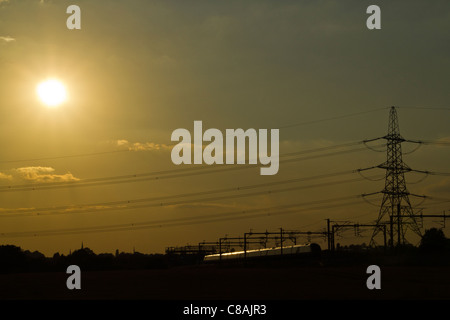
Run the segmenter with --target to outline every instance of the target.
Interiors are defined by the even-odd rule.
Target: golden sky
[[[384,161],[385,153],[367,149],[339,154],[335,152],[365,147],[357,145],[317,152],[306,151],[383,136],[387,133],[389,107],[397,105],[401,132],[404,138],[431,141],[450,141],[449,112],[439,108],[449,108],[450,42],[450,3],[446,1],[377,1],[382,13],[382,30],[367,30],[366,25],[368,1],[155,1],[121,0],[76,1],[81,9],[81,30],[68,30],[66,9],[73,1],[0,0],[0,214],[0,241],[51,256],[55,251],[66,254],[83,243],[97,253],[118,251],[163,252],[166,247],[216,240],[226,235],[239,236],[251,229],[255,231],[275,230],[279,228],[318,231],[326,227],[325,219],[370,222],[378,217],[378,208],[355,196],[382,190],[384,181],[348,181],[361,177],[357,174],[334,176],[330,174],[378,165]],[[194,120],[202,120],[204,129],[280,128],[280,154],[306,152],[290,158],[306,158],[281,162],[278,175],[259,176],[259,166],[225,165],[216,168],[236,168],[206,173],[193,166],[175,166],[171,160],[171,133],[179,127],[192,131]],[[415,152],[403,157],[412,168],[449,173],[449,147],[441,145],[424,145]],[[58,108],[47,108],[37,98],[36,85],[49,78],[59,78],[66,85],[68,100]],[[429,176],[422,183],[407,185],[412,193],[449,199],[450,179],[445,176]],[[430,201],[424,213],[438,213],[449,209],[448,202],[432,206]],[[328,199],[353,197],[351,205],[334,206]],[[361,242],[368,239],[355,239],[351,231],[342,241]],[[410,173],[406,181],[417,182],[423,176]],[[253,211],[258,217],[244,219],[243,210]],[[378,169],[364,174],[382,177],[384,172]],[[415,145],[404,144],[404,151],[414,150]],[[290,206],[291,212],[270,207]],[[369,199],[379,205],[380,195]],[[46,230],[59,231],[51,235],[44,234]],[[113,225],[127,230],[114,231]]]

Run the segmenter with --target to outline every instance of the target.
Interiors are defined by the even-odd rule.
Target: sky
[[[223,236],[238,237],[249,231],[279,230],[324,231],[326,220],[371,223],[378,217],[380,194],[363,198],[357,195],[383,190],[383,169],[363,171],[364,177],[379,180],[370,181],[351,171],[384,163],[386,155],[379,141],[370,143],[377,151],[366,148],[360,141],[387,135],[390,106],[397,106],[401,134],[405,139],[440,142],[422,145],[414,152],[416,144],[403,143],[404,161],[412,168],[444,173],[449,173],[449,150],[450,5],[449,1],[268,1],[184,1],[100,0],[96,1],[0,0],[0,243],[17,245],[31,251],[37,250],[49,256],[57,252],[67,254],[83,245],[98,253],[134,250],[145,253],[163,253],[166,247],[216,241]],[[259,175],[259,165],[174,165],[171,159],[171,132],[182,127],[193,133],[194,121],[202,121],[204,129],[279,129],[280,154],[297,153],[280,159],[279,172],[271,176]],[[424,175],[408,172],[406,179],[410,193],[450,200],[450,177],[443,175]],[[56,108],[47,108],[36,96],[36,86],[48,78],[57,78],[67,87],[67,102]],[[441,213],[450,208],[447,202],[411,198],[412,206],[423,207],[423,213]],[[381,8],[381,30],[368,30],[366,8],[373,3]],[[81,10],[81,30],[68,30],[66,7],[77,4]],[[367,243],[372,231],[367,228],[359,238],[352,229],[338,239],[343,243]],[[424,221],[424,228],[441,226],[439,219]],[[325,249],[325,240],[317,237],[317,242]]]

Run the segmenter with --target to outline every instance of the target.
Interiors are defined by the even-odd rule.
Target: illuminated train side
[[[229,252],[220,254],[216,254],[206,255],[204,258],[204,262],[227,261],[237,261],[247,259],[258,259],[275,257],[280,256],[298,257],[303,256],[318,256],[321,251],[320,245],[313,243],[310,244],[296,245],[283,247],[279,247],[258,249],[243,251]]]

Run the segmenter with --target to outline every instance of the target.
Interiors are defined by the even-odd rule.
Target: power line
[[[132,152],[132,149],[124,149],[122,150],[116,150],[100,152],[87,153],[71,155],[64,155],[51,157],[31,158],[26,159],[6,160],[0,160],[0,163],[15,163],[35,161],[51,160],[72,158],[94,156],[112,154],[117,153]],[[384,110],[388,109],[390,107],[383,107],[379,108],[376,108],[360,112],[345,114],[340,116],[336,116],[328,118],[324,118],[315,120],[306,121],[298,123],[279,126],[277,128],[281,129],[317,123],[334,120],[347,118],[370,113],[377,111]],[[397,108],[408,109],[438,110],[450,111],[450,108],[442,107],[425,107],[403,106],[397,106]]]
[[[361,195],[350,196],[304,202],[287,205],[277,206],[269,208],[261,208],[223,213],[216,214],[205,217],[205,215],[174,219],[157,220],[135,223],[130,223],[115,225],[78,228],[73,228],[33,231],[0,233],[0,237],[18,237],[66,235],[71,234],[90,233],[136,230],[141,229],[156,228],[204,223],[231,220],[236,220],[266,216],[272,216],[300,212],[291,208],[303,206],[319,204],[321,205],[301,209],[301,211],[310,210],[325,209],[331,207],[346,206],[359,203],[354,201],[331,205],[323,205],[323,203],[332,202],[338,202],[357,198]],[[282,211],[284,209],[292,209]]]
[[[225,167],[217,168],[217,166],[205,166],[150,172],[146,173],[88,179],[84,179],[79,181],[65,181],[16,185],[0,186],[0,192],[23,191],[43,190],[72,187],[84,187],[136,182],[174,178],[205,174],[254,168],[259,165],[248,165],[243,166]],[[353,142],[344,144],[288,153],[282,155],[279,157],[288,157],[301,154],[313,153],[328,150],[364,143],[365,144],[369,141],[379,140],[376,139]],[[315,155],[307,157],[295,158],[279,161],[284,163],[307,160],[317,158],[362,151],[365,149],[364,148],[357,148],[353,149],[323,154]],[[446,145],[450,145],[450,143],[435,141],[423,141],[419,143]],[[429,173],[439,175],[448,175],[448,173]],[[382,144],[381,147],[387,144]]]
[[[118,153],[131,152],[134,150],[126,149],[121,150],[115,150],[102,152],[90,153],[71,155],[65,155],[52,157],[32,158],[27,159],[5,160],[0,160],[0,163],[11,163],[26,162],[35,161],[50,160],[71,158],[93,156]],[[329,149],[333,149],[348,146],[356,145],[362,143],[362,141],[356,141],[358,142],[353,142],[336,145],[329,146],[295,152],[280,155],[280,157],[287,156],[303,154],[313,152],[317,152]],[[173,144],[174,147],[177,144]],[[165,170],[160,172],[166,172]],[[167,145],[170,146],[172,145]]]
[[[364,141],[354,141],[356,142],[352,142],[341,144],[336,145],[321,147],[317,148],[293,152],[281,154],[280,157],[286,157],[299,155],[318,152],[331,150],[332,149],[336,149],[344,147],[353,146],[358,145],[364,143]]]
[[[306,177],[286,179],[272,182],[268,182],[259,184],[248,185],[226,188],[205,191],[199,192],[188,193],[166,196],[151,197],[129,200],[122,200],[120,201],[93,203],[81,205],[75,205],[54,207],[40,208],[34,208],[28,209],[34,211],[61,210],[77,207],[87,207],[109,205],[120,205],[140,202],[164,200],[169,199],[189,197],[195,196],[208,195],[227,192],[240,191],[270,186],[276,186],[276,185],[293,183],[318,179],[337,176],[353,173],[355,170],[349,170],[337,172]]]
[[[365,114],[371,113],[376,111],[385,110],[390,107],[381,107],[383,108],[378,108],[365,111],[348,114],[327,118],[309,121],[306,121],[298,123],[281,126],[277,128],[282,129],[294,127],[305,125],[313,124],[322,122],[334,120],[347,118]]]
[[[396,108],[407,109],[412,109],[429,110],[435,110],[450,111],[450,108],[446,107],[434,107],[416,106],[396,106]]]
[[[31,208],[26,210],[22,209],[17,210],[16,213],[6,212],[2,213],[0,217],[6,218],[8,217],[56,215],[67,214],[74,214],[83,213],[112,211],[123,210],[130,210],[154,207],[163,207],[177,205],[200,202],[205,202],[249,197],[267,194],[273,194],[308,188],[313,188],[355,182],[364,180],[360,178],[356,178],[338,181],[291,187],[279,189],[260,191],[250,193],[219,196],[204,198],[199,198],[187,200],[162,202],[138,205],[129,205],[134,203],[151,202],[159,199],[152,198],[131,200],[119,201],[107,203],[97,203],[88,205],[76,206],[67,206],[53,208],[51,207],[36,209]],[[185,194],[161,197],[159,198],[173,198],[190,196],[194,194]],[[201,194],[212,194],[226,192],[223,190],[217,190],[209,192],[201,192]],[[116,207],[107,207],[112,205]],[[227,191],[232,191],[228,189]],[[44,213],[49,211],[49,213]]]
[[[32,158],[26,159],[4,160],[0,160],[0,163],[15,163],[35,161],[52,160],[73,158],[103,155],[111,154],[128,152],[132,152],[132,149],[124,149],[122,150],[116,150],[100,152],[87,153],[71,155],[65,155],[50,157]],[[378,108],[356,113],[346,114],[345,115],[315,120],[309,121],[293,124],[281,126],[277,128],[286,128],[310,124],[339,119],[341,119],[369,113],[385,109],[389,107],[384,107],[382,108]]]
[[[70,181],[27,184],[3,186],[0,187],[0,192],[27,191],[39,190],[56,189],[72,187],[84,187],[104,185],[157,180],[199,175],[224,172],[254,168],[260,165],[256,164],[249,164],[242,166],[227,166],[217,167],[221,165],[195,167],[153,172],[144,173],[100,178],[86,179],[78,181]],[[280,161],[280,163],[285,163],[301,161],[324,157],[339,155],[349,153],[365,151],[365,148],[357,148],[349,150],[337,151],[329,153],[303,157],[292,158]],[[330,148],[337,148],[335,145]],[[314,149],[309,152],[316,152]],[[302,151],[302,153],[306,153],[306,151]],[[291,153],[288,156],[295,154]],[[324,148],[318,148],[322,150]]]
[[[52,160],[72,158],[93,156],[104,155],[118,153],[131,152],[135,150],[129,149],[124,149],[122,150],[116,150],[100,152],[87,153],[71,155],[65,155],[50,157],[32,158],[26,159],[4,160],[0,160],[0,163],[15,163],[35,161]],[[341,116],[316,120],[300,123],[278,127],[279,128],[284,128],[320,122],[350,117],[375,111],[384,109],[386,108],[377,108],[379,109],[374,109],[362,112],[355,113],[351,114],[348,114]],[[169,145],[168,146],[174,146],[177,144]]]
[[[49,160],[64,159],[73,158],[84,157],[102,155],[120,153],[133,151],[128,149],[124,149],[122,150],[117,150],[101,152],[90,153],[71,155],[67,155],[51,157],[33,158],[28,159],[6,160],[0,160],[0,163],[17,163],[21,162],[40,161]]]
[[[446,172],[436,172],[430,171],[414,170],[410,170],[413,172],[423,173],[429,175],[435,175],[446,176],[450,176],[450,173]]]
[[[433,141],[420,141],[420,143],[430,145],[448,146],[450,146],[450,141],[442,141],[437,140]]]

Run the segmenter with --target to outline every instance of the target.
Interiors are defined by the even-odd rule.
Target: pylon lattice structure
[[[397,245],[408,243],[406,239],[406,234],[409,229],[421,237],[421,233],[419,228],[413,215],[413,210],[409,198],[410,193],[407,189],[405,177],[405,173],[412,170],[402,161],[402,152],[401,143],[406,140],[400,134],[397,113],[395,107],[391,107],[389,117],[388,134],[382,138],[387,141],[387,161],[377,167],[387,170],[386,171],[385,178],[385,186],[382,192],[383,196],[378,217],[376,221],[377,226],[388,223],[390,224],[390,243],[393,247],[396,238]],[[375,246],[375,238],[380,231],[381,233],[381,227],[375,227],[371,238],[370,245]]]

